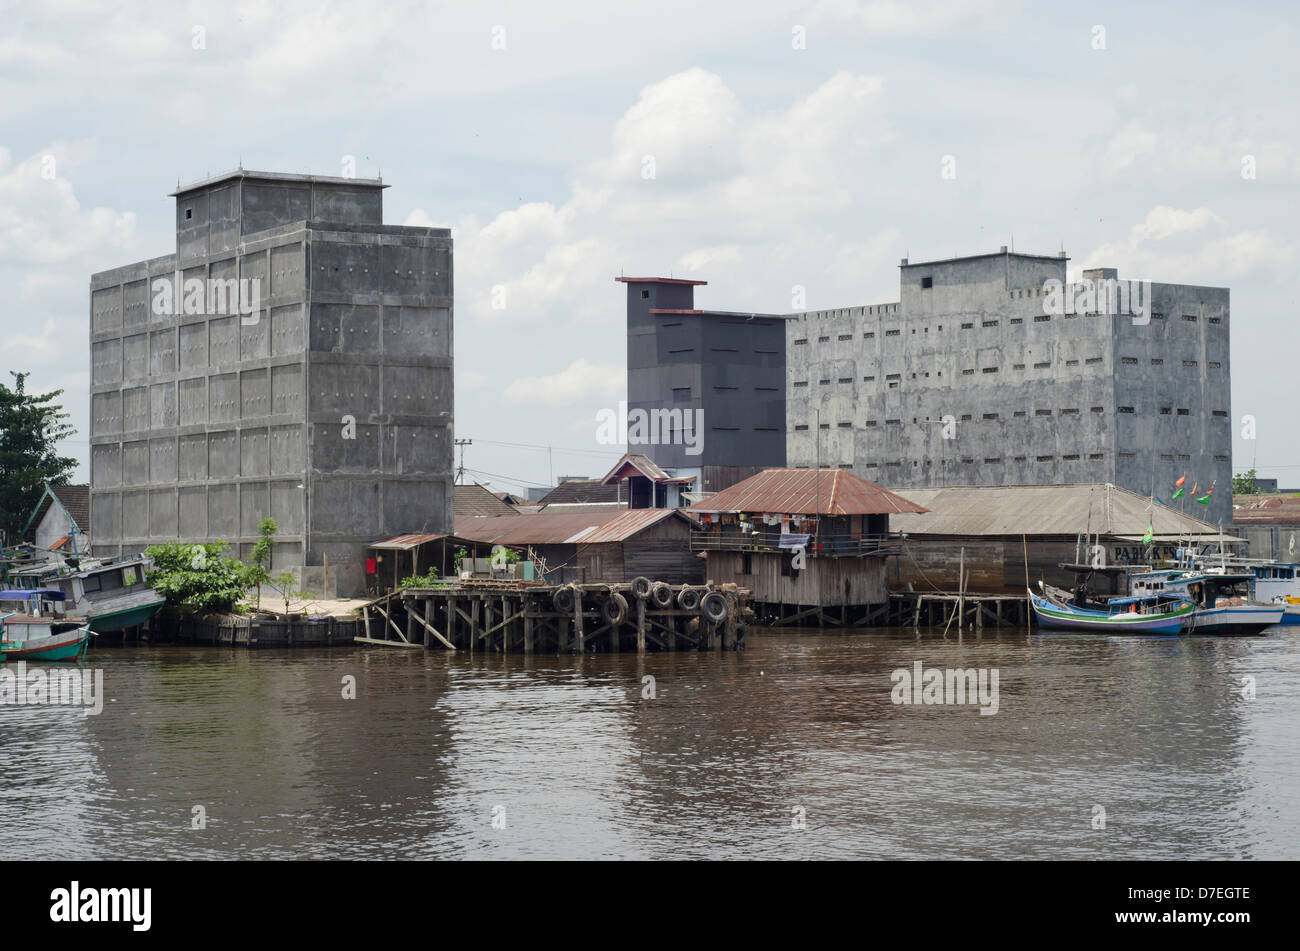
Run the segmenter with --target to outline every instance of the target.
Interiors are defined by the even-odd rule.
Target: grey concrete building
[[[782,315],[727,312],[695,308],[694,288],[707,282],[681,279],[618,277],[627,287],[628,451],[643,454],[674,476],[695,476],[695,491],[723,489],[763,468],[784,466],[786,453],[786,319]],[[645,439],[639,438],[634,424],[639,415],[651,423]]]
[[[446,532],[452,529],[453,323],[452,240],[448,229],[385,226],[382,221],[381,181],[238,170],[176,190],[176,252],[93,275],[90,290],[91,398],[91,520],[95,554],[133,553],[158,542],[223,540],[246,556],[264,515],[278,520],[272,568],[304,569],[304,585],[319,594],[362,590],[365,544],[399,532]]]
[[[786,326],[788,457],[790,466],[838,465],[889,487],[1107,482],[1169,501],[1175,479],[1186,474],[1186,490],[1216,485],[1208,505],[1182,504],[1206,521],[1231,523],[1231,428],[1228,288],[1156,283],[1130,288],[1112,268],[1085,271],[1079,283],[1066,285],[1066,257],[1019,254],[1002,249],[998,253],[901,265],[898,301],[794,314]],[[1061,308],[1056,302],[1104,285],[1119,289],[1118,300]]]

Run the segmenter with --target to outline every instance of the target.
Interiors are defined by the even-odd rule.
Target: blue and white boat
[[[1282,623],[1283,605],[1262,603],[1251,598],[1254,574],[1220,567],[1188,570],[1159,570],[1138,573],[1130,576],[1130,591],[1135,596],[1165,595],[1185,598],[1196,606],[1188,629],[1189,633],[1244,636],[1262,633],[1266,628]]]
[[[1300,564],[1264,562],[1246,564],[1243,569],[1253,574],[1252,600],[1269,604],[1280,604],[1283,608],[1282,625],[1300,625]]]
[[[1149,595],[1113,599],[1108,602],[1106,610],[1079,607],[1048,595],[1045,586],[1043,596],[1029,591],[1031,605],[1040,628],[1111,634],[1134,634],[1176,636],[1183,632],[1195,612],[1194,604],[1184,598],[1161,595]]]

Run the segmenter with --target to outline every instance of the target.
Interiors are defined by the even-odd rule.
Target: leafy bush
[[[152,546],[144,552],[153,562],[153,568],[146,576],[146,583],[164,597],[169,605],[190,607],[202,611],[230,611],[243,596],[250,585],[249,568],[238,560],[222,555],[228,545],[224,542],[190,544],[172,543]]]

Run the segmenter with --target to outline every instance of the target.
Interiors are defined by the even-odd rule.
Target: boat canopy
[[[6,590],[0,591],[0,601],[21,601],[26,602],[38,599],[57,601],[65,600],[65,593],[54,589],[21,589],[19,590]]]

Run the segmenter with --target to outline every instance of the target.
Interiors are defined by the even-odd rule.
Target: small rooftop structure
[[[478,483],[456,484],[453,488],[454,513],[457,518],[463,515],[484,516],[515,515],[514,508],[486,487]]]
[[[617,482],[606,484],[600,479],[569,479],[562,482],[533,504],[546,505],[558,503],[618,502],[623,500],[621,488]]]
[[[860,477],[839,469],[805,469],[773,468],[766,469],[751,477],[713,494],[690,506],[689,511],[704,513],[761,513],[828,516],[920,514],[928,509]]]

